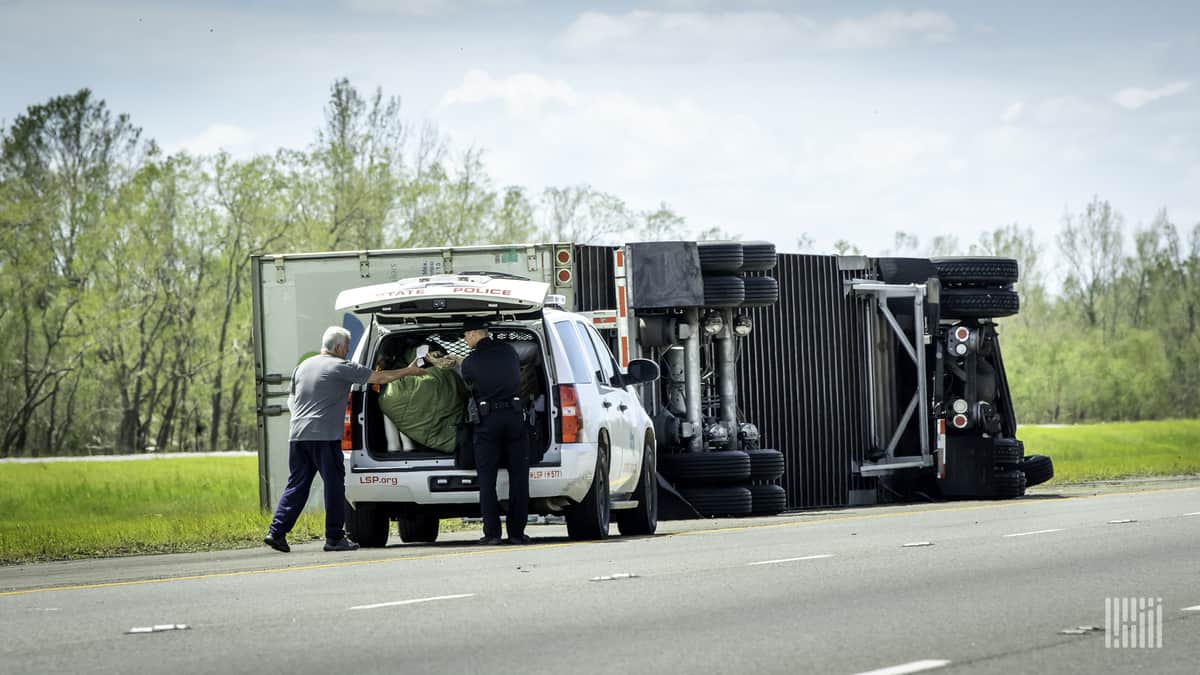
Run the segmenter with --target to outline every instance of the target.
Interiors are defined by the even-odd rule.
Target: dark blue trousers
[[[345,504],[344,463],[340,440],[323,441],[289,441],[289,467],[290,473],[287,485],[279,501],[269,532],[274,537],[284,536],[291,531],[308,500],[312,483],[318,472],[323,479],[324,489],[326,538],[333,541],[340,540],[344,535]]]

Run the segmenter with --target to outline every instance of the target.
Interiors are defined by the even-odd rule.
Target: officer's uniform
[[[501,458],[505,458],[509,474],[509,506],[506,522],[509,539],[523,538],[528,513],[529,477],[528,438],[519,399],[520,381],[520,359],[512,346],[489,337],[480,341],[462,364],[462,375],[480,409],[480,418],[474,430],[474,446],[480,493],[480,504],[485,538],[499,538],[501,533],[497,489],[497,477]],[[468,329],[487,327],[479,322],[468,322]]]

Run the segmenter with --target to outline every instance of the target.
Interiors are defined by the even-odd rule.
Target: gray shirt
[[[366,384],[373,371],[368,367],[346,361],[330,355],[320,354],[303,361],[295,370],[288,402],[291,413],[289,440],[340,440],[343,435],[344,418],[350,387],[354,384]]]

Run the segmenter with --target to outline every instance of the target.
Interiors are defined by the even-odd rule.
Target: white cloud
[[[349,9],[366,13],[385,13],[425,17],[446,14],[479,6],[496,7],[518,4],[522,0],[342,0],[342,4]]]
[[[558,43],[569,50],[580,51],[599,48],[632,47],[643,49],[670,41],[685,49],[738,48],[752,51],[771,46],[805,44],[832,49],[867,49],[887,47],[914,41],[945,42],[952,38],[956,30],[956,23],[944,13],[928,11],[887,11],[860,18],[846,19],[824,25],[797,13],[764,10],[711,12],[634,10],[624,14],[611,14],[589,11],[578,16],[558,39]]]
[[[812,22],[798,15],[767,11],[718,12],[711,13],[691,12],[665,12],[637,10],[619,15],[588,11],[576,18],[557,41],[569,50],[584,50],[617,46],[656,44],[665,39],[681,40],[694,46],[709,45],[728,46],[755,42],[802,39],[813,28]]]
[[[875,129],[860,133],[850,142],[836,149],[827,160],[828,166],[837,170],[852,173],[862,171],[882,173],[907,172],[920,162],[929,158],[941,156],[949,162],[953,158],[945,157],[951,146],[951,136],[944,132],[919,129]]]
[[[910,41],[945,42],[952,38],[956,30],[956,23],[945,13],[921,10],[912,12],[886,11],[862,18],[837,21],[827,32],[826,41],[831,47],[847,49],[887,47]]]
[[[500,100],[512,114],[522,117],[536,115],[547,101],[559,101],[568,105],[574,105],[577,97],[571,87],[562,81],[547,79],[535,74],[522,73],[501,79],[494,78],[486,71],[474,69],[466,73],[462,83],[444,94],[441,101],[442,106],[478,103]]]
[[[1129,88],[1121,90],[1114,95],[1113,100],[1119,105],[1128,109],[1138,109],[1158,100],[1180,94],[1188,90],[1191,86],[1191,82],[1185,81],[1176,81],[1154,89],[1136,88]]]
[[[223,150],[235,155],[241,155],[250,152],[252,144],[256,137],[255,133],[234,125],[217,123],[209,125],[203,132],[196,136],[184,139],[175,145],[172,151],[185,150],[194,154],[212,154]]]
[[[1024,110],[1024,103],[1019,101],[1010,105],[1003,114],[1002,119],[1005,124],[1014,124],[1019,120]]]

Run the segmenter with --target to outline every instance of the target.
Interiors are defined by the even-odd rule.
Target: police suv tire
[[[597,452],[596,466],[591,486],[583,500],[567,509],[564,514],[569,538],[573,540],[599,540],[607,538],[611,519],[608,473],[609,469],[608,448],[601,442]]]
[[[773,449],[754,449],[746,451],[750,464],[749,479],[756,481],[770,481],[779,479],[783,475],[785,468],[785,460],[781,451]]]
[[[653,440],[646,439],[638,485],[633,496],[639,503],[635,509],[617,511],[616,516],[619,533],[625,536],[650,535],[655,533],[658,520],[658,503],[657,496],[658,490],[656,472],[656,450]]]
[[[1016,439],[995,438],[993,441],[993,463],[998,467],[1006,467],[1013,466],[1014,468],[1021,463],[1023,452],[1023,448]]]
[[[402,543],[431,543],[436,541],[438,536],[440,523],[436,516],[428,515],[419,515],[415,516],[401,516],[398,520],[398,530]]]
[[[751,464],[748,453],[737,450],[724,450],[720,451],[696,452],[664,455],[658,458],[658,470],[677,487],[693,487],[727,485],[743,482],[750,478]]]
[[[1027,487],[1038,485],[1049,481],[1054,475],[1053,463],[1050,457],[1039,455],[1030,455],[1023,458],[1020,464],[1020,468],[1026,477],[1027,483]]]
[[[993,477],[994,497],[998,499],[1006,499],[1018,497],[1024,495],[1026,487],[1026,478],[1024,473],[1018,469],[1011,470],[997,470]]]
[[[936,268],[941,282],[946,286],[963,285],[992,286],[1005,286],[1017,282],[1019,277],[1019,267],[1016,259],[999,257],[935,257],[930,259]]]
[[[745,284],[742,278],[732,275],[704,275],[703,280],[703,289],[704,305],[708,307],[735,307],[741,305],[745,299]]]
[[[740,269],[744,272],[756,272],[769,271],[777,265],[777,258],[775,245],[769,242],[756,241],[742,243],[743,264]]]
[[[743,245],[739,242],[699,242],[697,247],[699,255],[701,272],[738,272],[742,267],[744,262],[743,253]]]
[[[757,307],[773,305],[779,300],[779,283],[774,277],[747,277],[743,278],[744,290],[744,299],[740,306],[751,307]]]
[[[941,317],[962,319],[973,318],[998,318],[1017,314],[1019,310],[1019,298],[1016,292],[1008,289],[998,289],[962,287],[958,288],[942,288],[940,294],[940,307]]]
[[[786,510],[786,492],[782,486],[772,483],[753,484],[749,487],[752,497],[751,515],[776,515]]]
[[[730,516],[744,516],[752,513],[752,494],[748,488],[737,486],[721,487],[693,488],[680,490],[680,494],[703,516],[713,517]]]
[[[356,508],[347,502],[345,508],[347,537],[364,548],[379,548],[386,547],[388,541],[390,525],[388,516],[374,505],[363,503]]]

